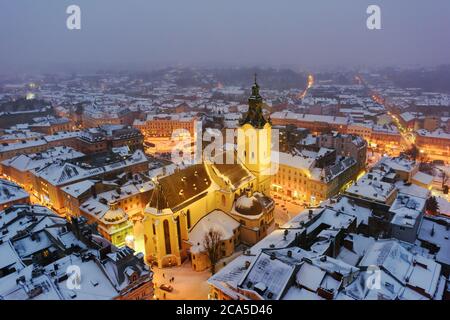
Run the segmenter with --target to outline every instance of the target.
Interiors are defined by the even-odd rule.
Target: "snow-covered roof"
[[[120,161],[93,168],[85,168],[71,163],[63,162],[54,163],[41,169],[35,170],[35,174],[38,176],[54,185],[58,185],[67,184],[71,182],[75,182],[109,172],[110,172],[136,164],[149,162],[148,161],[143,151],[138,149],[130,156]]]
[[[274,119],[285,119],[302,121],[307,122],[320,122],[332,124],[342,125],[346,125],[349,121],[347,117],[329,116],[325,115],[305,114],[297,114],[297,113],[282,111],[284,112],[276,112],[272,113],[271,118]]]
[[[393,204],[391,206],[389,211],[395,214],[390,222],[393,224],[411,228],[416,224],[416,220],[420,218],[424,211],[426,199],[400,193],[399,193]]]
[[[424,129],[419,129],[421,130],[417,130],[416,133],[421,136],[432,138],[434,138],[445,139],[450,140],[450,134],[441,129],[438,129],[432,132],[430,132]]]
[[[203,241],[205,236],[211,228],[221,233],[221,240],[223,241],[231,239],[233,237],[235,230],[239,228],[240,223],[224,212],[219,210],[216,210],[211,212],[198,221],[189,233],[188,240],[191,245],[191,252],[197,253],[204,250]]]
[[[65,160],[72,159],[84,156],[84,154],[75,150],[72,148],[64,146],[60,146],[48,149],[44,152],[37,153],[31,154],[21,154],[9,159],[3,161],[2,164],[8,166],[10,166],[22,172],[44,167],[45,166],[58,160]]]
[[[29,299],[40,300],[96,300],[113,299],[132,290],[138,285],[144,284],[150,281],[152,277],[151,271],[144,263],[142,254],[134,255],[134,251],[129,248],[117,248],[100,236],[93,234],[90,240],[81,241],[80,236],[74,233],[70,222],[56,214],[46,207],[30,205],[16,205],[0,212],[0,220],[5,223],[0,228],[0,238],[3,242],[0,246],[0,268],[6,267],[10,271],[6,276],[0,273],[0,296],[6,300],[25,300]],[[48,260],[43,264],[39,262],[29,264],[31,257],[44,250],[49,251]],[[86,232],[86,220],[78,219],[75,223]],[[110,250],[106,259],[99,252],[100,247]],[[80,253],[72,253],[74,248],[80,248]],[[70,285],[77,285],[77,289],[72,289]],[[137,279],[131,276],[137,272]],[[79,276],[75,272],[80,271]]]
[[[450,202],[446,199],[442,197],[438,196],[436,198],[439,208],[438,207],[438,212],[442,215],[449,217],[450,217]]]
[[[47,142],[43,139],[38,139],[36,140],[24,140],[23,142],[8,144],[0,144],[0,153],[10,151],[23,149],[33,147],[42,146],[47,144]]]
[[[386,166],[394,170],[395,171],[407,172],[411,172],[419,165],[415,161],[407,159],[406,157],[400,157],[384,157],[374,166],[378,168],[382,166]]]
[[[1,179],[0,180],[0,205],[21,199],[24,199],[29,197],[29,195],[26,191],[16,184],[7,180]]]
[[[308,234],[316,230],[318,226],[323,224],[327,225],[331,229],[339,229],[343,228],[346,229],[352,224],[356,217],[340,211],[336,211],[330,208],[326,208],[319,217],[320,218],[316,219],[310,224],[306,226]]]
[[[396,187],[399,191],[399,193],[401,193],[417,197],[424,198],[428,198],[430,194],[430,190],[426,188],[413,184],[409,183],[406,183],[402,181],[399,181],[395,183]]]
[[[380,268],[396,281],[391,282],[391,294],[399,293],[404,286],[408,285],[422,290],[431,297],[435,297],[435,295],[438,291],[439,281],[440,283],[441,265],[430,259],[425,258],[419,255],[414,255],[402,246],[398,240],[377,240],[370,248],[361,261],[359,265],[367,267],[372,266],[376,266]]]
[[[296,275],[296,283],[310,290],[315,292],[319,288],[322,281],[326,275],[326,272],[316,266],[309,263],[303,263]]]
[[[412,180],[413,182],[416,181],[418,182],[426,185],[430,185],[431,184],[433,180],[433,176],[419,171],[412,177]]]
[[[372,209],[356,204],[354,200],[347,197],[343,196],[332,206],[335,211],[340,211],[352,216],[356,217],[357,221],[357,225],[363,224],[368,226],[369,222],[369,219],[372,215]]]
[[[75,198],[79,197],[82,194],[91,188],[96,182],[96,180],[85,180],[63,187],[61,190]]]
[[[418,240],[436,245],[439,249],[435,256],[437,261],[446,265],[450,265],[450,226],[450,219],[444,218],[440,218],[424,217],[418,233]]]
[[[309,171],[313,168],[316,162],[315,158],[311,158],[306,156],[298,156],[288,153],[273,151],[271,153],[272,161],[274,161],[282,165],[288,166],[294,168]]]
[[[346,190],[346,193],[360,197],[362,197],[385,203],[389,197],[395,190],[395,186],[389,183],[381,181],[381,177],[372,172],[365,175]]]

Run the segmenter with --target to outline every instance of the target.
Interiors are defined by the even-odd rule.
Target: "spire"
[[[263,105],[263,100],[260,94],[259,90],[260,88],[257,82],[257,75],[255,72],[254,77],[254,83],[252,87],[252,91],[251,95],[248,100],[249,107],[248,112],[244,118],[243,122],[240,124],[242,125],[246,123],[250,124],[256,128],[262,128],[268,121],[264,117],[262,109]]]
[[[262,102],[262,99],[259,92],[259,86],[257,82],[257,73],[254,73],[254,85],[252,87],[252,94],[250,98],[255,97],[253,98],[257,99],[259,98]]]

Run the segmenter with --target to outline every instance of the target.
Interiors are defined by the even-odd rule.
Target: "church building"
[[[153,190],[148,204],[144,211],[144,235],[145,253],[147,261],[162,267],[179,265],[186,259],[191,259],[194,270],[202,270],[208,268],[208,260],[204,251],[202,240],[205,233],[212,228],[220,231],[222,235],[222,257],[229,256],[240,243],[251,246],[267,235],[274,222],[274,202],[270,197],[271,137],[271,122],[263,116],[263,102],[255,76],[252,93],[248,100],[249,106],[248,112],[244,117],[238,130],[237,143],[233,150],[225,150],[214,157],[226,157],[229,152],[233,153],[234,164],[229,164],[204,158],[201,164],[195,164],[158,179]]]

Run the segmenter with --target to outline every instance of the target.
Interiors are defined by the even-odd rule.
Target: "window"
[[[164,232],[165,246],[166,254],[171,254],[171,250],[170,235],[169,224],[168,220],[164,220],[163,225]]]
[[[191,219],[190,210],[187,210],[186,216],[187,222],[187,228],[190,229],[191,227]]]
[[[226,206],[226,199],[225,195],[222,195],[222,206]]]
[[[178,238],[178,246],[180,250],[182,246],[181,236],[180,221],[180,220],[178,216],[176,219],[177,234]]]

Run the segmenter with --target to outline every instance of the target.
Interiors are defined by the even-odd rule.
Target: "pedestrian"
[[[165,274],[163,272],[162,276],[163,274],[163,278],[165,278]]]

